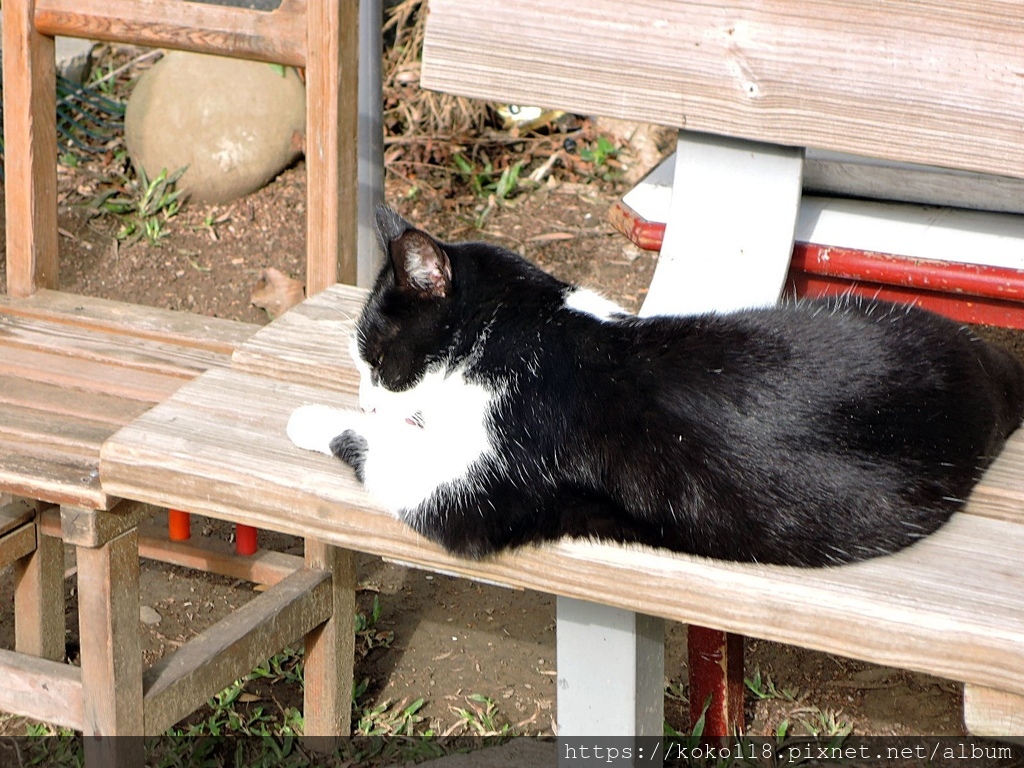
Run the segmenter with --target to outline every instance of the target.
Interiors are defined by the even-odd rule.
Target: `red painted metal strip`
[[[855,249],[801,242],[795,244],[788,281],[797,296],[818,297],[848,293],[864,297],[917,305],[966,323],[1024,329],[1024,270],[910,258]],[[639,246],[647,250],[660,250],[665,230],[665,224],[645,220],[620,201],[609,214],[613,225]]]
[[[854,249],[808,243],[796,243],[791,263],[792,269],[811,274],[848,280],[863,281],[928,291],[998,299],[1008,301],[1024,301],[1024,271],[1005,268],[931,260],[921,260]]]
[[[691,726],[703,715],[704,719],[703,738],[708,739],[730,736],[744,731],[743,637],[713,629],[691,625],[688,628],[688,671]]]

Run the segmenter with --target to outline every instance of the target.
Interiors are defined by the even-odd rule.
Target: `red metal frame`
[[[855,249],[799,242],[794,245],[788,282],[791,292],[798,296],[821,297],[848,293],[869,298],[915,304],[961,322],[1024,329],[1024,270],[917,259]],[[611,222],[636,244],[647,250],[660,250],[665,230],[664,223],[646,221],[621,202],[610,213]]]

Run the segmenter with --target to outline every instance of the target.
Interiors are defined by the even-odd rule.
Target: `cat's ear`
[[[449,258],[439,244],[427,234],[415,229],[409,229],[389,244],[389,252],[399,287],[412,290],[421,295],[436,298],[443,298],[449,295],[451,287],[452,272]]]
[[[412,290],[421,295],[439,298],[447,296],[450,292],[452,272],[448,256],[437,242],[427,234],[415,228],[392,209],[386,206],[378,206],[376,213],[377,228],[382,247],[392,262],[399,287]]]

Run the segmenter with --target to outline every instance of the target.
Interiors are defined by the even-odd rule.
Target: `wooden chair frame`
[[[8,682],[0,694],[0,708],[77,729],[90,736],[137,736],[158,734],[202,704],[218,689],[294,640],[306,637],[306,733],[333,737],[349,731],[352,642],[350,629],[355,597],[351,557],[341,550],[307,539],[305,559],[269,556],[242,567],[213,553],[142,537],[142,549],[149,555],[181,564],[238,572],[273,585],[268,591],[152,668],[143,670],[139,632],[139,525],[149,514],[130,501],[109,509],[57,508],[17,498],[1,508],[0,556],[16,565],[16,649],[0,652],[0,668]],[[3,66],[8,300],[19,301],[59,289],[57,214],[54,36],[61,35],[230,56],[306,68],[307,294],[312,295],[339,281],[364,283],[372,278],[374,251],[357,245],[372,237],[372,229],[359,226],[361,209],[366,222],[382,193],[379,74],[380,2],[371,0],[284,0],[276,11],[268,12],[168,0],[112,4],[103,0],[8,0],[3,7]],[[82,652],[81,669],[60,663],[64,656],[63,541],[77,547]],[[87,762],[96,765],[141,765],[141,739],[87,739]],[[366,77],[360,78],[360,37]],[[361,158],[365,183],[358,184]],[[365,122],[360,142],[360,112]]]

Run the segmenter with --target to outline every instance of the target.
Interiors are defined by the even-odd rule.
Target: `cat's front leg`
[[[357,411],[340,409],[322,405],[304,405],[292,412],[287,425],[287,436],[297,447],[331,456],[336,455],[331,446],[333,441],[344,433],[351,431],[358,435],[366,431],[366,415]]]

